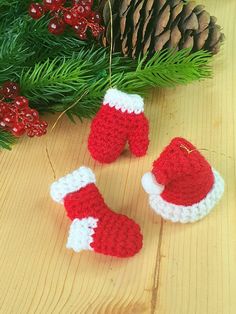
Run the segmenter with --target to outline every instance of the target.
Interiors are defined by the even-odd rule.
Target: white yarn
[[[87,217],[89,218],[78,219],[74,219],[70,227],[68,239],[66,247],[69,249],[73,249],[75,252],[79,252],[83,250],[93,250],[92,246],[91,248],[91,244],[93,241],[93,234],[95,233],[94,229],[97,228],[98,219],[96,219],[92,217]]]
[[[148,172],[143,175],[141,182],[144,189],[148,194],[161,194],[163,191],[164,190],[164,186],[160,184],[158,184],[156,180],[154,175],[150,172]]]
[[[212,169],[214,176],[215,181],[211,190],[204,199],[200,201],[200,202],[190,206],[185,206],[177,205],[169,203],[162,198],[161,195],[155,194],[149,194],[149,201],[150,205],[154,210],[157,214],[161,215],[165,219],[174,222],[186,223],[195,222],[201,219],[210,213],[210,212],[218,202],[222,196],[224,192],[224,181],[220,175],[216,170]]]
[[[139,114],[144,111],[144,105],[143,98],[136,94],[128,94],[120,91],[114,88],[112,88],[107,91],[105,96],[104,98],[103,105],[107,105],[112,108],[112,107],[116,107],[114,108],[123,112],[125,112]]]
[[[53,200],[59,203],[63,203],[63,200],[66,195],[73,192],[77,191],[82,188],[91,183],[95,183],[96,181],[95,176],[91,169],[86,167],[80,167],[80,168],[65,176],[61,178],[57,181],[52,184],[51,186],[50,193]]]

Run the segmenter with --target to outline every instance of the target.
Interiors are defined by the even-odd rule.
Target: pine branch
[[[198,51],[194,53],[190,54],[188,49],[181,50],[177,52],[174,50],[170,50],[166,49],[156,53],[148,62],[145,57],[139,61],[135,72],[127,72],[119,84],[122,88],[128,92],[139,92],[141,89],[149,87],[174,87],[178,85],[184,85],[197,80],[208,78],[212,76],[212,69],[210,65],[211,57],[211,53],[203,51]]]
[[[0,83],[1,83],[7,80],[14,80],[26,69],[31,67],[38,62],[42,62],[47,59],[52,59],[58,56],[69,57],[76,53],[80,52],[81,48],[88,48],[93,46],[94,40],[86,41],[80,41],[73,32],[68,31],[60,36],[56,36],[47,31],[47,26],[50,16],[44,18],[36,21],[29,17],[28,14],[24,14],[14,19],[14,24],[10,21],[0,21]]]
[[[5,37],[3,41],[1,42],[0,40],[0,82],[3,82],[9,80],[15,80],[17,77],[17,73],[21,71],[23,67],[24,68],[26,61],[34,54],[28,50],[20,41],[20,39],[17,35],[9,34],[9,36]]]
[[[1,19],[3,18],[7,18],[10,22],[13,15],[15,18],[21,14],[27,14],[27,10],[29,6],[32,1],[30,0],[14,0],[10,1],[6,0],[0,0],[0,5]]]
[[[10,133],[0,129],[0,150],[3,149],[11,150],[12,145],[18,140],[11,134]]]
[[[48,112],[63,111],[73,103],[77,99],[81,96],[85,90],[91,91],[91,101],[95,101],[100,100],[102,95],[107,87],[109,82],[108,76],[109,54],[107,50],[103,48],[98,49],[94,48],[80,50],[82,51],[69,57],[57,57],[52,60],[48,59],[35,65],[34,67],[23,71],[20,78],[20,82],[22,94],[29,98],[34,107],[43,112]],[[123,73],[127,68],[134,69],[133,61],[128,59],[123,59],[115,54],[113,60],[114,73]],[[88,104],[80,105],[77,112],[79,116],[87,117],[94,113],[93,107],[97,108],[98,104],[94,103],[91,107],[89,101]]]
[[[4,82],[6,80],[13,80],[17,77],[16,73],[18,73],[28,64],[28,60],[32,57],[33,53],[28,45],[26,45],[23,39],[24,30],[26,23],[22,17],[19,17],[13,20],[15,22],[9,25],[8,21],[2,22],[1,20],[0,27],[0,82]]]
[[[28,17],[25,22],[24,33],[23,37],[25,45],[30,48],[34,52],[35,56],[35,62],[42,61],[48,58],[52,58],[58,56],[71,56],[73,53],[78,52],[84,47],[89,47],[93,44],[94,40],[90,41],[80,41],[72,31],[68,30],[63,34],[59,36],[56,36],[47,31],[47,27],[51,16],[45,16],[44,18],[36,21]]]
[[[66,109],[87,90],[88,94],[74,107],[67,113],[76,115],[81,118],[90,116],[95,113],[99,106],[106,89],[109,87],[109,51],[103,48],[97,49],[93,48],[87,49],[83,48],[79,53],[69,57],[58,57],[41,62],[29,69],[23,71],[20,77],[20,82],[23,94],[30,99],[34,107],[42,112],[60,112]],[[148,62],[145,58],[135,61],[131,60],[127,58],[123,58],[116,54],[113,55],[113,66],[112,85],[117,87],[122,90],[132,93],[141,93],[151,87],[173,87],[180,84],[186,84],[193,81],[211,77],[211,68],[209,64],[211,58],[211,54],[203,51],[199,51],[190,55],[188,50],[174,51],[170,50],[166,50],[155,54]]]

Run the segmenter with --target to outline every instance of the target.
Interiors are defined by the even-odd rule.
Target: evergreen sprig
[[[30,99],[34,107],[42,112],[60,112],[65,110],[88,89],[87,95],[80,100],[78,104],[67,113],[71,113],[81,118],[88,117],[95,113],[99,107],[102,97],[109,86],[109,52],[103,48],[98,49],[94,48],[89,49],[82,49],[80,52],[69,57],[58,57],[35,64],[35,66],[26,70],[21,73],[20,83],[23,94]],[[145,93],[149,87],[173,87],[179,84],[186,84],[196,80],[206,78],[211,76],[211,68],[209,63],[211,59],[211,54],[203,51],[199,51],[190,55],[188,50],[182,50],[177,52],[172,50],[165,50],[155,54],[148,62],[145,58],[135,61],[124,58],[116,54],[113,55],[112,72],[112,85],[124,91],[131,93]]]
[[[187,84],[193,81],[211,77],[212,75],[212,69],[210,65],[211,57],[211,53],[204,51],[200,51],[190,54],[188,49],[185,49],[178,51],[166,49],[156,53],[148,62],[145,57],[139,60],[135,71],[129,71],[125,73],[124,78],[121,83],[121,88],[122,88],[129,92],[138,92],[144,88],[153,87],[174,87],[177,85]]]
[[[12,135],[10,133],[0,129],[0,149],[4,149],[11,150],[12,145],[18,140]]]

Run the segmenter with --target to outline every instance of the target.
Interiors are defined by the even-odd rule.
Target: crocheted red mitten
[[[143,99],[137,95],[130,95],[114,89],[109,89],[106,94],[103,103],[101,107],[91,124],[91,129],[88,141],[88,148],[93,158],[102,163],[110,163],[117,159],[123,150],[127,141],[129,142],[131,151],[135,156],[140,157],[145,155],[147,151],[149,143],[148,135],[149,131],[148,121],[143,112],[144,108]]]
[[[145,190],[149,195],[149,201],[152,208],[164,218],[172,221],[181,223],[194,222],[203,218],[211,211],[222,196],[224,189],[224,182],[219,173],[214,169],[210,165],[197,149],[189,142],[182,138],[174,138],[161,154],[159,158],[153,163],[153,168],[151,172],[145,174],[142,179],[142,184]]]
[[[102,196],[97,188],[95,184],[95,176],[90,168],[82,167],[53,183],[51,187],[51,196],[56,202],[63,203],[67,212],[68,217],[73,221],[71,225],[67,244],[67,248],[73,249],[74,251],[79,252],[82,250],[90,250],[107,255],[118,257],[130,257],[138,253],[142,246],[142,237],[139,225],[124,215],[114,213],[105,203]]]

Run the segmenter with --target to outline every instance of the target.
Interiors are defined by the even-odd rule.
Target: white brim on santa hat
[[[144,102],[142,97],[136,94],[128,94],[120,91],[114,88],[110,88],[112,89],[108,89],[106,93],[103,101],[103,105],[106,105],[112,108],[114,107],[115,109],[120,110],[123,112],[139,114],[144,111]]]
[[[65,176],[61,178],[57,181],[52,184],[51,186],[50,193],[53,200],[59,203],[63,203],[63,201],[66,195],[73,192],[78,191],[89,184],[97,182],[94,174],[90,168],[84,167],[80,167],[80,168]]]
[[[195,222],[203,218],[210,213],[210,212],[222,197],[224,190],[224,181],[220,175],[216,170],[212,169],[214,176],[214,183],[212,188],[205,198],[199,202],[189,206],[176,205],[168,202],[162,198],[161,194],[150,193],[149,197],[149,201],[150,205],[154,210],[157,214],[161,215],[164,219],[172,221],[172,222],[189,223]]]

